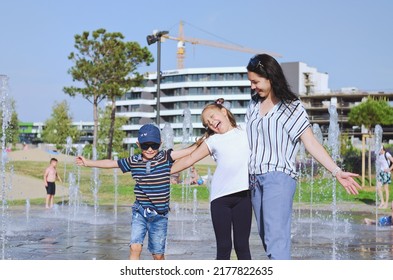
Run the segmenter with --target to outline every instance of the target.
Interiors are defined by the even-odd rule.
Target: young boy
[[[56,188],[55,183],[56,179],[57,179],[61,182],[62,182],[60,177],[57,172],[56,168],[58,160],[55,158],[51,158],[49,167],[47,167],[44,173],[44,183],[46,190],[47,194],[46,201],[46,208],[52,208],[54,203],[54,197]]]
[[[113,160],[98,160],[96,161],[88,160],[80,156],[76,158],[76,164],[89,167],[106,168],[120,168],[124,174],[126,172],[131,172],[136,182],[134,190],[136,200],[132,208],[131,234],[130,249],[130,260],[136,260],[140,259],[143,243],[146,233],[148,233],[148,249],[151,253],[154,260],[164,260],[165,246],[166,243],[170,193],[170,172],[173,161],[190,153],[196,148],[192,146],[179,151],[173,151],[172,149],[159,151],[161,143],[161,137],[159,128],[152,124],[146,124],[141,127],[138,133],[138,140],[137,145],[142,149],[142,154],[133,156],[129,158],[124,158],[117,161]]]

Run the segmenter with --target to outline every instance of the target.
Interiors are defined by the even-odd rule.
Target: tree
[[[107,106],[104,110],[100,109],[99,112],[99,124],[98,137],[97,154],[99,155],[106,154],[105,157],[107,156],[107,152],[109,139],[109,132],[111,128],[111,120],[110,115],[111,117],[112,110],[111,106]],[[113,151],[117,152],[120,157],[126,157],[129,155],[127,152],[123,153],[123,140],[126,136],[125,131],[121,130],[121,127],[126,124],[128,118],[124,117],[117,117],[113,126],[114,130],[113,139]]]
[[[67,101],[63,101],[60,103],[55,102],[54,106],[52,107],[53,111],[50,119],[46,120],[42,134],[43,142],[55,144],[57,149],[61,149],[66,143],[67,136],[70,136],[75,142],[79,137],[79,133],[76,127],[72,127],[72,118],[69,114],[69,107]]]
[[[111,100],[111,121],[109,133],[108,152],[107,157],[111,159],[115,120],[115,101],[133,87],[140,86],[143,80],[142,76],[136,71],[137,66],[142,63],[148,65],[154,61],[152,55],[146,47],[141,48],[137,42],[123,42],[124,36],[119,32],[107,33],[105,29],[99,29],[92,32],[92,37],[88,32],[84,32],[80,35],[75,35],[75,46],[77,53],[73,52],[69,55],[69,59],[74,61],[75,65],[69,69],[68,73],[72,75],[73,81],[77,81],[82,83],[84,87],[64,87],[63,91],[71,96],[74,96],[79,93],[93,105],[94,132],[93,133],[93,147],[97,147],[98,127],[98,105],[103,99],[107,98]]]
[[[351,109],[348,115],[348,123],[359,126],[364,125],[368,130],[371,135],[372,127],[378,124],[383,125],[389,125],[393,124],[393,108],[389,104],[386,99],[380,98],[381,99],[376,99],[372,97],[368,97],[365,102],[363,102],[356,106]]]
[[[383,125],[389,125],[393,124],[393,108],[389,104],[386,99],[382,98],[376,99],[372,97],[368,97],[365,102],[363,102],[356,106],[351,109],[348,115],[348,123],[359,126],[363,126],[367,128],[370,139],[372,136],[372,128],[378,124]],[[369,149],[368,164],[368,171],[371,185],[371,149]],[[364,156],[364,149],[363,154]]]

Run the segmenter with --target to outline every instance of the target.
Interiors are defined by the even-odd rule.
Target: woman
[[[352,178],[359,175],[342,171],[336,164],[314,136],[309,121],[308,116],[298,97],[290,89],[281,67],[274,58],[266,54],[262,54],[252,57],[247,66],[248,78],[251,83],[252,99],[247,110],[246,117],[247,133],[251,150],[249,162],[250,190],[252,189],[252,202],[258,225],[259,234],[262,240],[266,253],[270,259],[290,259],[291,253],[291,244],[290,240],[293,197],[295,192],[297,175],[295,167],[295,161],[301,140],[309,153],[337,178],[349,194],[358,194],[359,184]]]

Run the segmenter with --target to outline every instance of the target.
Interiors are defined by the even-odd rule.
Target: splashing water
[[[1,169],[0,173],[1,179],[1,210],[2,208],[1,217],[1,238],[0,236],[1,244],[1,255],[2,259],[5,259],[6,255],[5,249],[6,245],[6,234],[9,222],[8,219],[8,215],[7,211],[8,207],[7,198],[8,193],[11,187],[7,182],[6,173],[6,164],[8,160],[6,152],[6,131],[9,125],[11,117],[11,108],[8,96],[8,77],[4,75],[0,75],[0,90],[1,116],[2,120],[1,127],[3,133],[1,133],[1,153],[2,151],[1,160]]]
[[[174,146],[174,133],[173,129],[170,124],[171,123],[166,122],[162,131],[163,146],[162,146],[164,150],[172,149]]]
[[[380,125],[376,125],[375,128],[375,153],[376,157],[375,160],[376,174],[379,174],[380,170],[380,167],[378,163],[377,165],[378,156],[382,146],[382,142],[383,130],[381,126]],[[379,200],[378,191],[378,187],[376,183],[375,190],[375,210],[376,208],[375,215],[375,220],[378,220],[378,206],[380,202]],[[376,222],[376,230],[378,226],[378,225]]]
[[[298,185],[297,189],[298,193],[298,203],[299,201],[298,208],[298,217],[300,220],[301,212],[301,207],[302,189],[301,184],[304,171],[303,164],[305,161],[305,147],[303,143],[303,142],[300,143],[299,154],[299,161],[298,180],[297,179]]]
[[[378,155],[380,151],[380,149],[382,145],[382,140],[383,130],[381,126],[380,125],[376,125],[375,128],[375,154]]]
[[[328,133],[328,145],[331,151],[331,155],[334,161],[337,161],[339,153],[339,135],[340,133],[338,121],[338,115],[336,107],[337,106],[331,105],[329,107],[329,113],[330,117]]]
[[[192,231],[195,236],[198,232],[197,228],[198,216],[198,211],[197,213],[198,207],[198,202],[197,195],[198,191],[197,188],[194,188],[193,193],[193,211],[192,209],[193,222]]]
[[[70,172],[68,177],[69,189],[69,211],[70,217],[75,218],[79,210],[81,202],[81,197],[79,188],[79,184],[76,183],[76,180],[73,173]]]
[[[29,222],[30,210],[31,206],[30,204],[30,200],[28,199],[26,199],[25,212],[26,216],[26,220],[27,224]]]
[[[183,123],[183,139],[182,143],[185,144],[187,144],[191,142],[191,139],[193,134],[193,130],[191,116],[191,112],[189,108],[185,108],[183,111],[184,118]]]
[[[115,168],[113,169],[114,183],[114,211],[115,219],[117,219],[117,215],[118,197],[118,176],[117,172],[118,172],[117,168]],[[116,155],[114,155],[114,160],[116,161],[118,160],[118,156]]]
[[[209,196],[211,192],[212,173],[210,167],[208,167],[207,174],[207,178],[205,182],[206,185],[209,192]]]
[[[182,201],[183,211],[185,212],[189,207],[189,197],[191,197],[191,189],[190,185],[191,179],[190,181],[191,175],[190,168],[189,168],[184,172],[182,174]],[[182,145],[184,149],[191,141],[193,126],[192,128],[191,112],[189,108],[185,108],[183,111],[183,117],[184,115],[183,124],[183,134]]]
[[[79,187],[80,183],[80,179],[81,175],[80,166],[77,166],[77,184]],[[82,156],[83,150],[83,146],[80,144],[78,144],[77,149],[77,156]]]
[[[314,171],[316,163],[314,157],[312,157],[311,160],[311,170],[310,179],[311,177],[310,184],[310,206],[309,215],[311,221],[313,218],[313,202],[314,178],[315,176]],[[323,143],[323,135],[319,125],[315,122],[312,127],[313,133],[318,142],[322,145]],[[313,241],[313,223],[310,223],[310,245],[312,245]]]
[[[380,151],[383,144],[382,143],[383,130],[381,126],[380,125],[376,125],[375,128],[374,133],[375,138],[375,142],[374,151],[377,156],[378,156]],[[379,170],[377,169],[376,171],[378,174]],[[379,168],[379,167],[377,164],[376,167]]]
[[[73,142],[71,137],[69,136],[67,136],[66,141],[66,146],[65,153],[68,157],[70,155],[72,150],[72,146]],[[64,177],[63,177],[66,182],[67,166],[67,161],[65,161],[64,168]]]
[[[320,144],[323,144],[323,135],[319,125],[316,123],[314,123],[312,128],[313,130],[313,132],[316,138]]]
[[[336,163],[339,155],[339,133],[338,116],[336,108],[334,105],[330,105],[329,108],[330,119],[330,123],[328,133],[328,144],[331,151],[331,156]],[[336,236],[337,214],[337,198],[336,189],[337,183],[336,178],[333,178],[332,183],[332,194],[333,198],[332,205],[332,211],[333,231],[332,238],[333,236],[332,247],[333,249],[332,254],[332,258],[336,260]]]
[[[99,179],[99,169],[97,168],[92,168],[91,188],[92,194],[93,192],[94,204],[94,208],[95,218],[97,218],[98,213],[99,209],[98,196],[99,188],[101,183]],[[93,160],[97,160],[97,151],[95,147],[93,147]]]

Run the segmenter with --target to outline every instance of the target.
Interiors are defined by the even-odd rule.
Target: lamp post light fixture
[[[161,66],[161,37],[169,33],[168,31],[157,31],[159,32],[154,32],[154,34],[152,35],[148,35],[146,39],[147,39],[148,46],[157,42],[157,103],[156,108],[157,112],[156,121],[158,127],[160,127],[160,92],[161,72],[160,68]]]

